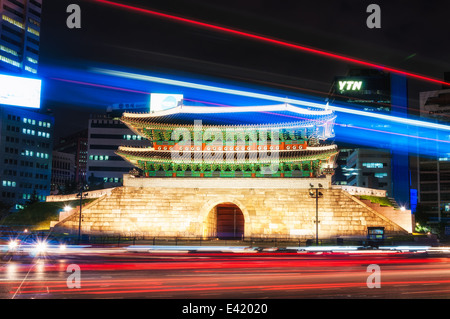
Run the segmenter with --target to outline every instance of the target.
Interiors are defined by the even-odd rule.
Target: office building
[[[418,164],[418,172],[417,176],[418,182],[418,203],[421,207],[422,211],[428,215],[430,220],[439,221],[444,220],[448,220],[450,216],[450,150],[439,148],[439,144],[436,143],[435,149],[430,151],[437,156],[422,156],[417,158]],[[420,113],[422,117],[439,123],[450,123],[450,88],[444,88],[441,90],[429,91],[420,93]],[[446,73],[445,81],[450,81],[450,73]],[[440,137],[436,133],[436,138]]]
[[[0,24],[0,69],[6,73],[20,73],[26,76],[36,74],[38,70],[40,35],[42,0],[0,0],[0,13],[1,17]]]
[[[26,109],[4,105],[0,107],[0,163],[2,163],[0,174],[1,183],[0,188],[1,201],[10,205],[15,209],[19,209],[23,207],[27,201],[31,200],[35,195],[37,200],[43,201],[50,193],[50,184],[52,164],[53,131],[54,123],[53,117]]]
[[[371,187],[387,191],[387,196],[393,198],[402,206],[409,206],[409,161],[407,152],[401,152],[388,142],[380,140],[378,144],[369,146],[359,144],[355,144],[350,141],[339,143],[340,153],[336,162],[336,173],[333,177],[333,182],[338,185],[350,185],[364,187]],[[407,116],[407,85],[404,77],[373,69],[350,69],[346,76],[337,76],[330,91],[329,99],[330,103],[343,104],[358,110],[401,116]],[[375,123],[370,127],[375,130],[388,130],[385,124],[379,124]],[[347,123],[351,125],[356,123]]]
[[[124,124],[119,119],[114,119],[107,115],[103,116],[99,116],[89,119],[88,134],[87,181],[91,188],[105,188],[121,186],[123,182],[123,174],[127,173],[135,167],[116,154],[116,152],[121,145],[125,145],[137,147],[144,146],[150,146],[149,142],[133,132]]]
[[[75,182],[78,185],[82,184],[86,182],[87,160],[87,154],[88,132],[87,128],[77,132],[64,137],[60,138],[59,142],[54,148],[55,151],[59,152],[72,154],[75,158],[74,176]]]
[[[58,152],[53,150],[52,155],[52,164],[51,187],[51,194],[57,194],[64,193],[72,188],[73,184],[75,181],[75,155],[73,154]]]

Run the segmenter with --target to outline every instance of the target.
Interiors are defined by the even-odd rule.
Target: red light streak
[[[246,38],[248,38],[289,48],[340,60],[354,64],[358,64],[368,67],[375,68],[398,74],[425,81],[446,85],[450,85],[450,83],[418,74],[408,72],[366,61],[329,52],[319,49],[312,48],[302,45],[279,40],[251,33],[207,23],[185,18],[178,16],[163,13],[152,10],[132,6],[105,0],[94,0],[94,1],[105,4],[118,7],[129,10],[151,15],[170,20],[197,26],[204,28],[236,35]]]
[[[444,289],[448,289],[450,279],[441,275],[449,272],[448,258],[418,258],[417,254],[405,253],[388,254],[380,252],[369,256],[352,252],[351,259],[344,253],[331,253],[318,256],[312,253],[299,255],[294,253],[289,255],[272,253],[250,254],[181,254],[182,258],[167,259],[163,261],[152,254],[140,254],[151,259],[144,262],[140,259],[123,254],[122,262],[117,261],[102,263],[80,263],[80,268],[85,274],[91,271],[126,271],[139,278],[130,279],[125,277],[107,278],[83,279],[80,289],[67,288],[67,282],[57,275],[54,280],[33,280],[21,285],[19,280],[0,281],[2,287],[7,286],[10,294],[29,295],[38,294],[53,295],[86,295],[97,296],[101,295],[152,294],[159,296],[172,293],[181,293],[195,296],[210,292],[230,292],[265,293],[304,290],[308,291],[365,287],[367,274],[363,266],[374,263],[387,266],[386,273],[390,275],[401,274],[405,271],[410,271],[414,274],[429,270],[432,277],[438,275],[442,278],[420,278],[414,279],[410,277],[382,282],[383,287],[392,287],[396,285],[411,286],[407,289],[421,289],[421,285],[439,285]],[[65,273],[64,268],[59,265],[45,264],[45,272]],[[17,264],[17,272],[27,271],[28,264]],[[412,291],[408,292],[430,294],[435,291]],[[192,276],[192,270],[196,273],[204,273],[207,275]],[[247,272],[258,276],[246,277]],[[135,270],[147,271],[139,274]],[[160,275],[156,270],[164,271]],[[210,276],[215,273],[219,276]]]
[[[257,283],[255,285],[235,286],[219,286],[216,284],[196,284],[188,286],[156,286],[154,285],[148,286],[148,282],[133,286],[121,285],[117,285],[113,287],[101,287],[70,289],[53,289],[53,287],[46,285],[49,290],[45,289],[41,290],[35,289],[21,289],[19,293],[24,294],[53,293],[66,293],[73,294],[74,292],[82,294],[122,294],[143,293],[158,292],[156,293],[173,292],[213,291],[238,290],[263,290],[267,291],[274,290],[302,290],[307,289],[311,290],[318,289],[341,288],[366,287],[366,282],[361,282],[322,283],[298,284],[261,285]],[[410,281],[399,281],[383,282],[383,286],[404,285],[444,284],[449,284],[450,280],[422,280]],[[106,285],[108,282],[104,282]]]

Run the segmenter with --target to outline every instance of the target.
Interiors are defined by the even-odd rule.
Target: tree
[[[31,205],[40,201],[38,198],[37,192],[35,188],[32,193],[30,199],[25,202],[24,206],[27,207]]]
[[[68,194],[72,194],[77,192],[77,183],[73,180],[71,181],[66,181],[62,191],[60,192],[65,195]]]
[[[0,220],[1,220],[10,214],[10,211],[12,207],[12,204],[9,204],[5,202],[1,201],[0,202]]]

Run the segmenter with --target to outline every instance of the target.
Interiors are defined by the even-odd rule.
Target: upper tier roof
[[[202,126],[262,126],[311,127],[316,125],[320,126],[335,119],[335,116],[332,110],[313,110],[297,107],[287,104],[280,105],[257,106],[235,107],[205,107],[183,106],[163,111],[151,113],[124,113],[121,119],[124,123],[132,125],[153,125],[157,124],[164,125],[185,125],[189,126],[194,125],[194,120],[202,120]]]

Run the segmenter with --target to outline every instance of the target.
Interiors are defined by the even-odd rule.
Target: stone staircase
[[[58,221],[51,221],[50,223],[50,227],[54,227],[56,225],[72,218],[72,220],[76,214],[77,218],[79,217],[80,207],[80,205],[75,206],[77,207],[70,209],[72,210],[64,211],[64,210],[60,212]],[[88,213],[88,209],[92,207],[97,205],[100,201],[104,200],[108,195],[107,193],[99,198],[89,203],[82,205],[82,209],[81,210],[83,215],[83,211]]]
[[[400,207],[396,201],[393,197],[388,197],[389,200],[392,204],[395,209],[400,209]]]
[[[400,210],[398,205],[393,198],[388,198],[393,204],[395,206],[383,206],[378,203],[373,203],[369,200],[365,199],[358,199],[363,203],[372,209],[391,220],[412,234],[413,228],[412,216],[410,210]]]

